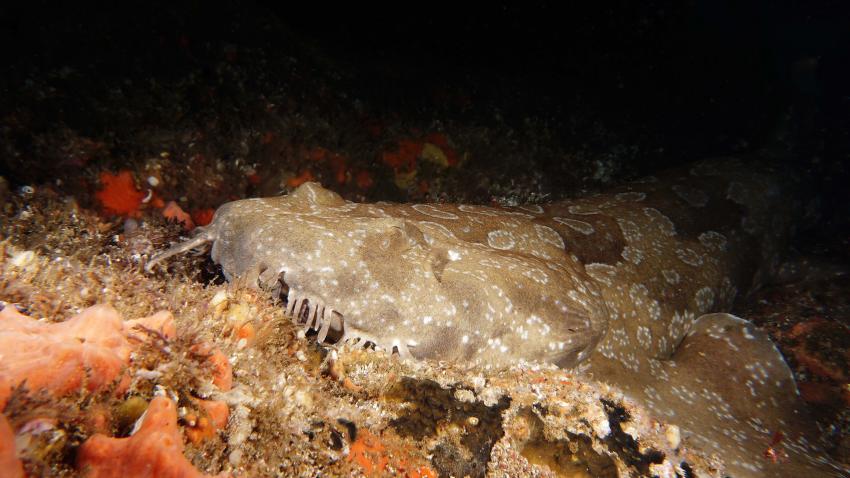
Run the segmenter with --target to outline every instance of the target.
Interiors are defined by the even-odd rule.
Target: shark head
[[[578,263],[565,254],[556,232],[533,222],[531,215],[505,209],[448,205],[359,204],[350,202],[314,183],[306,183],[287,196],[230,202],[219,208],[211,224],[196,241],[213,241],[211,258],[221,265],[228,279],[239,277],[258,287],[275,289],[286,301],[287,314],[319,332],[320,342],[330,337],[359,340],[407,356],[498,366],[525,360],[571,366],[585,359],[607,327],[606,308]]]

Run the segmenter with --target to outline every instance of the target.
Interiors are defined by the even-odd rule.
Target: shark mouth
[[[282,299],[286,315],[294,324],[302,326],[305,332],[312,330],[317,332],[317,340],[319,344],[344,345],[355,347],[372,348],[398,354],[402,359],[414,359],[409,348],[416,344],[407,344],[396,338],[378,337],[356,328],[345,322],[345,313],[326,305],[321,299],[298,292],[288,286],[284,280],[284,273],[280,273],[277,283],[272,289],[273,296]]]

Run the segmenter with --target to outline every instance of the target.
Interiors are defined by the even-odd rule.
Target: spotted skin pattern
[[[223,205],[200,235],[153,258],[148,268],[167,257],[212,241],[211,255],[229,279],[237,277],[286,297],[287,314],[319,332],[318,338],[368,342],[406,357],[452,361],[483,367],[502,367],[523,362],[544,362],[577,369],[618,387],[665,419],[680,425],[689,444],[724,458],[730,476],[846,476],[814,443],[812,426],[802,411],[791,371],[767,336],[744,320],[725,313],[735,301],[775,273],[795,220],[795,204],[788,199],[792,186],[770,169],[729,157],[702,162],[629,184],[609,193],[548,204],[509,208],[442,204],[352,204],[315,183],[306,183],[287,196],[236,201]],[[774,462],[763,455],[778,432],[786,437],[782,445],[789,458]]]

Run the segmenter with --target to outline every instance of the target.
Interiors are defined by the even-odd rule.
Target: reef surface
[[[849,82],[834,74],[843,57],[824,49],[814,62],[794,63],[794,78],[773,78],[748,55],[749,37],[721,35],[730,42],[718,55],[716,35],[701,44],[689,4],[653,2],[634,10],[552,17],[564,43],[537,63],[523,49],[521,61],[491,69],[466,69],[487,52],[458,48],[457,64],[413,48],[398,62],[372,48],[340,51],[322,28],[328,17],[282,16],[255,4],[215,8],[196,3],[41,7],[0,22],[8,43],[0,101],[0,465],[14,476],[114,476],[116,462],[137,476],[634,476],[725,476],[749,468],[792,474],[808,459],[850,463],[848,300],[847,152],[850,148],[841,105]],[[465,333],[432,334],[427,326],[448,328],[449,313],[410,321],[415,333],[368,322],[381,311],[373,303],[350,308],[350,301],[376,300],[353,273],[347,290],[319,271],[280,273],[290,265],[279,246],[287,239],[311,242],[310,230],[293,223],[273,234],[262,220],[245,230],[221,227],[219,218],[248,221],[228,202],[310,192],[331,202],[426,204],[430,206],[357,206],[365,237],[328,236],[325,246],[340,244],[328,260],[348,253],[353,240],[415,260],[407,269],[364,255],[373,278],[435,290],[425,271],[451,285],[479,275],[509,294],[470,292],[464,296],[485,309],[466,314]],[[691,187],[675,191],[676,177],[661,172],[716,155],[767,159],[768,169],[789,163],[792,181],[818,193],[798,209],[781,181],[751,182],[731,195],[726,179],[681,172]],[[741,407],[756,406],[742,371],[759,356],[769,377],[789,378],[773,348],[741,346],[766,343],[768,335],[790,368],[801,397],[791,407],[766,405],[766,410],[802,410],[786,428],[747,422],[739,436]],[[705,328],[693,342],[727,351],[679,356],[700,314],[721,310],[745,318],[762,329],[722,317],[737,335]],[[155,255],[203,233],[218,228],[215,253],[186,253],[144,268]],[[461,314],[463,291],[430,298],[395,295],[400,319],[439,302]],[[393,39],[393,44],[438,37],[405,32],[398,22],[367,31],[347,17],[341,26]],[[543,340],[544,325],[557,332],[555,296],[567,288],[578,295],[558,298],[566,310],[560,340]],[[361,342],[378,342],[383,351],[338,343],[356,318]],[[450,11],[441,25],[467,28],[488,23]],[[358,231],[344,214],[324,217],[323,228]],[[507,303],[541,318],[540,324],[513,323]],[[734,404],[732,426],[713,429],[725,404]],[[446,214],[481,221],[465,235]],[[502,273],[471,266],[474,254],[486,256]],[[814,71],[815,93],[792,89]],[[800,430],[823,448],[804,452]],[[490,314],[503,328],[467,319]],[[262,261],[257,245],[275,253],[264,270]],[[739,393],[714,389],[739,378]],[[723,64],[706,70],[705,56]],[[760,210],[749,225],[739,219]],[[651,175],[660,183],[632,182]]]

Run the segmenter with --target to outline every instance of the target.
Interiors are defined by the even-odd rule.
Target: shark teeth
[[[302,325],[305,331],[313,329],[318,332],[317,341],[321,344],[329,343],[344,344],[353,347],[368,347],[371,343],[377,350],[384,350],[390,353],[396,352],[403,359],[414,359],[409,347],[415,347],[416,343],[412,342],[405,343],[401,339],[393,337],[384,337],[380,338],[346,324],[342,313],[324,304],[315,298],[300,294],[290,288],[287,298],[285,313],[295,324]],[[328,340],[332,330],[343,334],[336,339]]]
[[[318,331],[318,335],[317,339],[319,343],[324,343],[329,342],[328,337],[332,330],[341,332],[345,329],[343,315],[315,298],[299,294],[290,289],[287,298],[285,313],[292,321],[303,326],[305,331],[310,329]]]
[[[373,335],[367,333],[350,327],[346,327],[346,332],[340,340],[340,342],[354,348],[374,346],[376,350],[386,351],[390,353],[396,352],[403,360],[416,360],[410,351],[409,347],[415,347],[416,344],[412,342],[405,343],[396,338],[378,338]]]
[[[321,307],[317,312],[317,317],[322,317],[321,323],[321,327],[319,329],[318,340],[320,343],[324,343],[326,339],[331,326],[333,310],[325,307]]]

